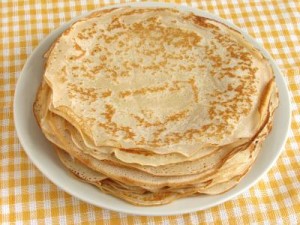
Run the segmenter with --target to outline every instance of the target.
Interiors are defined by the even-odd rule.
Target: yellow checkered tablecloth
[[[42,39],[55,28],[79,14],[108,4],[121,3],[117,1],[104,0],[84,1],[10,1],[1,0],[0,5],[1,30],[0,35],[0,112],[1,132],[0,147],[0,224],[51,224],[72,224],[76,223],[117,224],[214,224],[222,223],[227,224],[247,224],[251,223],[262,224],[300,224],[300,97],[300,0],[259,0],[249,1],[245,0],[215,1],[184,1],[176,0],[171,2],[197,7],[220,16],[236,24],[251,35],[269,51],[280,67],[288,83],[292,96],[292,126],[285,149],[276,164],[261,181],[249,190],[228,202],[206,210],[178,216],[150,217],[133,216],[95,207],[79,200],[69,195],[53,184],[35,168],[23,150],[18,140],[13,123],[13,98],[15,86],[21,70],[27,58]]]

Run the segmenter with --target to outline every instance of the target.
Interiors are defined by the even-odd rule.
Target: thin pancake
[[[199,150],[211,145],[223,145],[231,143],[240,138],[248,137],[256,132],[261,118],[257,109],[263,90],[272,77],[272,71],[268,63],[257,50],[250,45],[239,33],[218,22],[173,10],[165,9],[143,9],[121,8],[105,12],[100,12],[73,24],[70,30],[61,36],[49,55],[45,77],[53,91],[53,111],[72,123],[81,133],[93,140],[95,146],[106,146],[136,150],[143,149],[162,154],[176,152],[189,156]]]
[[[44,79],[38,92],[33,109],[39,125],[47,138],[53,143],[59,157],[64,166],[80,179],[96,186],[103,191],[137,205],[154,205],[165,204],[179,198],[201,194],[219,194],[233,188],[248,172],[258,155],[262,144],[272,128],[274,112],[278,105],[278,94],[272,70],[267,60],[238,32],[219,22],[172,9],[160,8],[136,8],[127,7],[96,12],[76,22],[58,38],[45,55],[47,59],[45,69]]]

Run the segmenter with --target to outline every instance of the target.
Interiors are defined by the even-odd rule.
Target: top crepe
[[[257,132],[261,123],[260,102],[264,89],[273,77],[272,71],[268,63],[257,50],[246,41],[241,34],[216,21],[171,9],[159,8],[133,8],[128,7],[100,11],[78,21],[62,34],[48,53],[48,59],[44,78],[52,90],[51,110],[73,124],[84,139],[92,140],[94,146],[101,147],[105,146],[136,151],[142,150],[160,154],[179,153],[189,157],[201,149],[221,146],[235,142],[241,138],[248,138]]]

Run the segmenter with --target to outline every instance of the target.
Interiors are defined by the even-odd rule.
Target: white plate
[[[78,17],[58,28],[42,41],[29,58],[23,69],[17,84],[14,102],[14,115],[15,125],[19,139],[24,149],[29,157],[39,170],[55,184],[65,191],[82,200],[97,206],[121,212],[139,215],[171,215],[191,212],[205,209],[222,203],[234,197],[253,186],[272,166],[276,161],[284,146],[290,124],[290,101],[287,87],[277,65],[267,52],[253,39],[239,28],[223,19],[209,13],[192,8],[172,4],[147,2],[148,3],[133,3],[116,5],[105,8],[129,5],[133,6],[162,7],[174,7],[180,10],[187,11],[191,11],[198,15],[214,19],[228,25],[233,28],[242,32],[248,41],[258,48],[270,62],[274,70],[280,96],[280,104],[275,115],[273,130],[266,140],[258,157],[250,172],[246,176],[235,188],[223,194],[214,196],[203,196],[184,198],[167,205],[150,207],[138,207],[101,192],[94,187],[90,185],[73,178],[65,168],[61,164],[54,151],[51,145],[45,138],[37,124],[33,114],[32,107],[38,87],[42,78],[44,67],[44,54],[56,38],[71,24],[79,18]]]

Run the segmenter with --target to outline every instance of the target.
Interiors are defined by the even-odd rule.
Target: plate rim
[[[273,166],[284,149],[284,146],[287,140],[291,122],[291,99],[287,84],[276,62],[265,49],[264,47],[242,29],[231,22],[217,15],[193,7],[171,3],[153,2],[134,2],[130,3],[125,3],[106,6],[90,11],[84,13],[59,26],[47,35],[38,45],[27,59],[18,78],[15,90],[13,106],[14,123],[17,135],[24,150],[31,161],[42,173],[45,176],[53,183],[64,191],[77,198],[87,203],[100,207],[114,211],[143,216],[167,216],[188,213],[207,209],[225,202],[239,195],[243,192],[254,186]],[[46,45],[53,36],[57,36],[70,26],[73,23],[82,17],[94,12],[100,10],[118,7],[127,7],[125,6],[140,7],[162,7],[175,8],[180,10],[193,12],[194,14],[203,16],[217,20],[241,32],[243,36],[259,49],[262,53],[269,61],[272,66],[278,87],[278,81],[286,93],[279,93],[279,95],[284,94],[287,100],[286,105],[288,112],[285,132],[281,142],[281,146],[279,147],[275,156],[268,164],[267,168],[262,171],[259,176],[249,183],[243,188],[229,195],[204,206],[195,207],[191,209],[187,207],[176,210],[161,213],[160,210],[151,212],[153,208],[168,207],[168,203],[167,205],[148,207],[143,207],[135,206],[130,209],[119,208],[118,205],[114,207],[110,205],[92,202],[81,196],[79,196],[70,189],[58,182],[56,178],[50,175],[34,155],[27,149],[28,145],[22,133],[22,129],[19,120],[19,115],[17,102],[20,101],[20,95],[23,87],[22,85],[26,79],[26,72],[31,65],[31,62],[34,58],[36,53],[41,47]],[[139,213],[138,209],[147,208],[147,211],[143,210]]]

